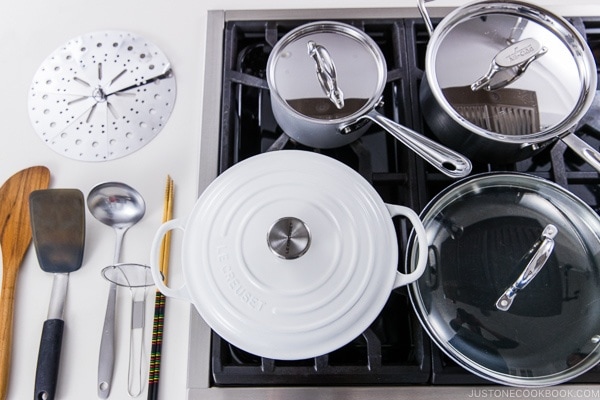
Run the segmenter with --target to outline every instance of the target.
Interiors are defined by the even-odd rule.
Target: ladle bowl
[[[115,229],[117,239],[113,264],[119,263],[119,259],[122,240],[126,231],[143,217],[145,213],[145,203],[140,193],[133,188],[126,184],[118,182],[107,182],[96,185],[90,192],[87,199],[87,205],[92,215],[101,222]]]

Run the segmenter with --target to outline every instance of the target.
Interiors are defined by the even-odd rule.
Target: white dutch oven
[[[352,169],[329,157],[306,151],[284,150],[254,156],[235,165],[216,178],[201,195],[187,220],[176,219],[162,225],[155,236],[151,253],[153,278],[159,290],[167,296],[190,301],[213,330],[230,343],[252,354],[275,359],[305,359],[330,352],[350,342],[368,328],[383,308],[392,289],[417,280],[424,271],[427,256],[425,232],[417,214],[407,207],[385,204],[371,185]],[[158,256],[164,234],[175,229],[184,231],[181,243],[184,283],[179,289],[164,286],[158,267]],[[421,245],[415,269],[407,274],[398,272],[398,240],[392,219],[395,215],[406,217],[411,223]]]

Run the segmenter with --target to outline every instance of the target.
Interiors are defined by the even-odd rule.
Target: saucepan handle
[[[595,169],[600,172],[600,153],[595,149],[584,141],[572,133],[571,133],[561,138],[562,141],[577,154],[593,167]]]
[[[430,16],[426,8],[425,3],[434,0],[417,0],[417,5],[420,13],[426,25],[426,28],[428,32],[429,36],[432,36],[434,30],[432,21],[431,20]]]
[[[153,279],[157,287],[165,296],[169,297],[182,299],[190,301],[190,296],[185,283],[178,288],[171,288],[165,285],[160,269],[160,251],[163,238],[169,231],[176,229],[183,231],[185,230],[184,221],[180,219],[172,219],[162,224],[158,229],[153,240],[150,257],[151,257],[151,261],[150,266]]]
[[[469,175],[472,170],[472,165],[469,159],[461,154],[442,145],[416,132],[389,119],[375,110],[373,110],[361,117],[373,121],[403,144],[440,171],[451,178],[461,178]]]
[[[403,206],[387,204],[386,205],[392,217],[399,216],[406,217],[412,224],[418,244],[418,259],[416,267],[412,272],[406,274],[398,272],[394,284],[394,288],[406,285],[419,279],[424,272],[427,264],[428,256],[428,246],[426,232],[424,227],[418,215],[410,208]]]

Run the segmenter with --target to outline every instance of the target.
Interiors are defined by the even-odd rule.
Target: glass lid
[[[428,49],[428,60],[431,64],[428,76],[431,85],[440,91],[438,99],[442,98],[456,118],[489,132],[505,135],[511,140],[531,138],[556,130],[562,133],[575,124],[573,118],[589,100],[589,90],[595,88],[595,67],[591,53],[585,42],[571,25],[561,18],[530,7],[522,3],[484,2],[475,4],[449,16],[437,28]]]
[[[429,242],[429,262],[426,272],[410,289],[415,308],[426,330],[439,347],[464,368],[494,382],[522,386],[542,386],[566,381],[594,366],[599,361],[600,323],[600,263],[599,245],[600,225],[597,215],[584,203],[557,185],[539,178],[515,173],[479,175],[453,185],[433,200],[421,214]]]
[[[326,21],[303,25],[290,32],[279,41],[271,53],[268,64],[268,77],[269,85],[274,95],[281,97],[290,109],[308,118],[322,120],[337,120],[342,119],[366,109],[373,108],[382,93],[387,73],[385,61],[376,43],[362,31],[350,25]]]

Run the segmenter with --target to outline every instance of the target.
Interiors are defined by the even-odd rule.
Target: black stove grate
[[[220,172],[250,156],[276,148],[292,148],[320,152],[337,159],[354,168],[372,184],[385,202],[407,205],[418,211],[422,210],[430,199],[453,181],[430,166],[374,125],[356,142],[340,148],[328,150],[314,150],[293,142],[283,133],[272,115],[266,75],[266,64],[271,47],[290,30],[308,21],[235,21],[227,23],[225,31],[220,156]],[[308,360],[284,361],[261,358],[240,350],[213,333],[211,351],[212,380],[215,386],[322,385],[481,384],[483,380],[463,370],[431,344],[414,313],[405,287],[393,291],[384,309],[369,329],[351,343],[332,353]],[[343,20],[367,32],[382,49],[388,65],[388,81],[383,95],[384,105],[380,112],[404,125],[433,138],[419,110],[418,91],[424,69],[424,60],[428,36],[421,19],[392,19],[387,20]],[[514,171],[527,172],[559,183],[579,196],[596,210],[600,211],[600,175],[559,143],[530,159],[507,165],[475,164],[473,173],[492,171]],[[597,101],[576,132],[596,148],[600,147],[600,106]],[[570,21],[585,34],[599,64],[600,56],[600,18],[575,18]],[[579,378],[577,382],[600,382],[600,369],[596,369]],[[401,255],[405,249],[408,232],[406,227],[397,225]]]

